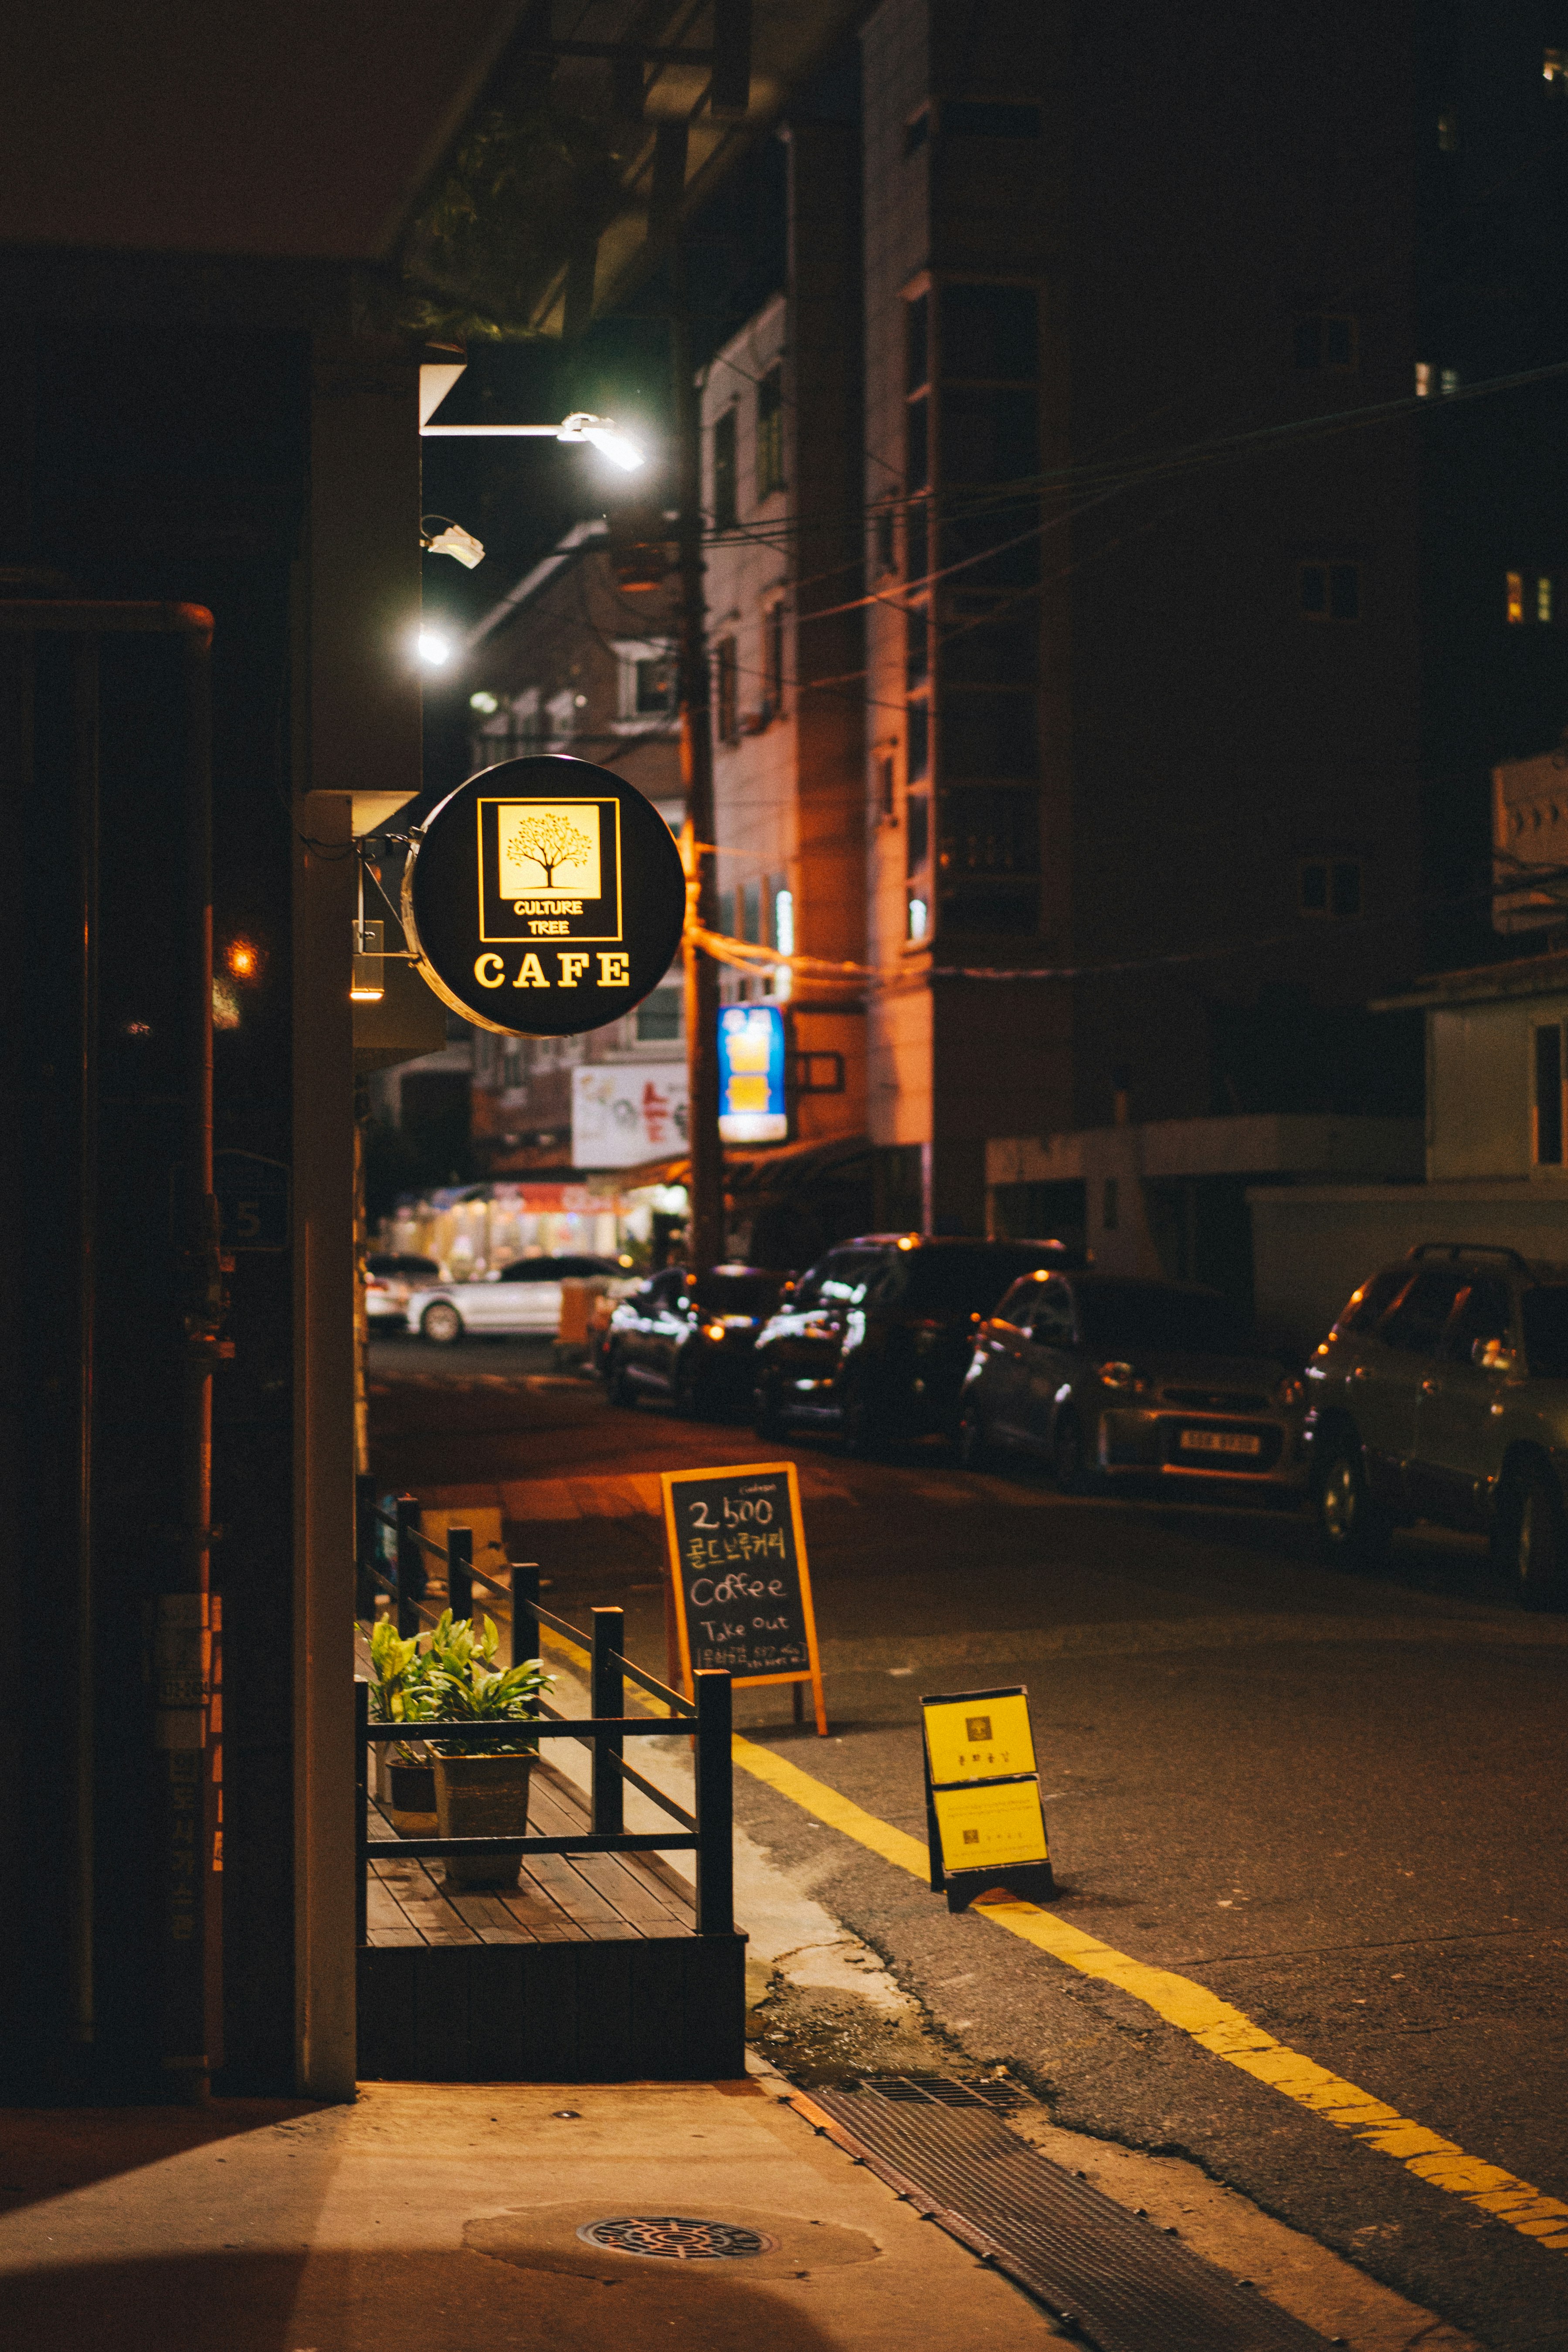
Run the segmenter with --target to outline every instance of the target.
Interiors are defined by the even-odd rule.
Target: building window
[[[930,415],[929,396],[924,392],[908,403],[906,410],[906,486],[910,494],[927,488],[930,479]]]
[[[1505,608],[1507,622],[1512,626],[1531,623],[1551,626],[1555,617],[1554,579],[1552,575],[1510,572],[1505,574]]]
[[[1532,1109],[1532,1161],[1539,1167],[1561,1167],[1563,1163],[1564,1123],[1563,1077],[1564,1066],[1563,1025],[1560,1022],[1535,1027],[1533,1063],[1534,1098]]]
[[[677,1041],[681,1035],[682,991],[679,985],[665,985],[655,989],[638,1006],[635,1014],[637,1043],[669,1043]]]
[[[903,152],[906,159],[911,156],[927,143],[930,131],[930,110],[923,109],[906,124],[903,143]]]
[[[1037,929],[1038,905],[1039,817],[1037,794],[1028,790],[972,788],[945,792],[941,802],[938,849],[942,928],[978,933],[1025,933]]]
[[[677,709],[677,663],[673,646],[661,640],[622,641],[616,642],[618,717],[624,721],[668,716]]]
[[[1356,320],[1350,315],[1335,313],[1313,313],[1297,320],[1294,334],[1295,366],[1300,371],[1353,371],[1358,362],[1358,335]]]
[[[895,509],[889,504],[878,509],[875,516],[874,541],[877,568],[884,573],[892,572],[896,565]]]
[[[732,938],[738,936],[735,926],[738,893],[728,888],[716,893],[716,911],[719,932],[722,937]]]
[[[945,136],[1020,140],[1038,139],[1041,131],[1041,110],[1036,105],[1016,103],[948,100],[942,105],[941,128]]]
[[[944,381],[1016,383],[1035,382],[1038,373],[1037,299],[1033,287],[976,283],[951,283],[941,289],[942,373]]]
[[[1459,371],[1452,367],[1444,367],[1439,370],[1439,390],[1442,396],[1450,396],[1456,394],[1460,387],[1461,378]]]
[[[713,519],[716,530],[733,530],[738,524],[737,482],[737,412],[732,406],[718,416],[713,428]]]
[[[924,388],[929,381],[929,333],[930,306],[929,294],[922,293],[906,301],[905,311],[906,394],[913,394]]]
[[[929,930],[929,903],[922,896],[911,895],[907,901],[907,934],[910,944],[924,941]]]
[[[1300,564],[1298,571],[1300,611],[1310,618],[1328,621],[1356,621],[1362,614],[1361,567],[1354,563],[1329,563],[1318,562]]]
[[[930,799],[926,793],[911,793],[906,800],[907,828],[906,873],[911,879],[925,868],[930,850]]]
[[[1568,50],[1548,47],[1543,54],[1542,77],[1556,96],[1568,96]]]
[[[1363,912],[1363,866],[1359,859],[1310,859],[1302,862],[1299,870],[1299,908],[1301,914],[1317,918],[1354,919]]]
[[[1418,361],[1415,365],[1415,396],[1425,398],[1431,396],[1434,372],[1431,363]]]
[[[763,916],[763,886],[760,878],[743,884],[739,893],[740,937],[750,944],[763,945],[762,930]]]
[[[892,756],[880,755],[876,762],[879,809],[881,821],[887,824],[896,823],[896,765]]]
[[[738,742],[740,731],[739,721],[737,650],[733,637],[721,639],[716,647],[716,726],[720,739],[726,743]]]
[[[930,510],[928,503],[920,499],[908,508],[906,520],[906,555],[905,576],[910,585],[917,585],[927,577],[930,568]]]
[[[759,501],[782,489],[784,484],[784,446],[783,364],[774,364],[761,380],[757,391],[756,492]]]
[[[784,708],[785,613],[783,599],[776,599],[764,609],[763,631],[764,715],[771,719],[781,716]]]
[[[912,688],[923,683],[929,675],[930,662],[930,614],[925,605],[908,606],[905,611],[906,677],[908,686]]]
[[[924,701],[917,701],[907,705],[907,735],[906,783],[921,782],[928,775],[930,761],[930,709]]]
[[[795,950],[794,897],[789,889],[781,887],[775,890],[773,899],[773,945],[782,956],[792,956]]]

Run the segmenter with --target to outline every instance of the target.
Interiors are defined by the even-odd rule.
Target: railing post
[[[376,1586],[374,1570],[377,1556],[377,1524],[375,1517],[375,1479],[372,1474],[361,1473],[355,1476],[355,1613],[360,1622],[373,1622],[375,1614]]]
[[[616,1607],[595,1607],[591,1612],[592,1651],[590,1712],[595,1718],[622,1718],[625,1714],[624,1680],[620,1660],[625,1638],[624,1611]],[[593,1745],[592,1780],[592,1827],[596,1833],[620,1833],[624,1828],[624,1783],[619,1768],[625,1746],[621,1734],[595,1734]]]
[[[426,1578],[422,1548],[418,1538],[422,1512],[418,1500],[411,1495],[396,1498],[396,1604],[398,1633],[405,1639],[419,1632],[418,1604],[426,1592]]]
[[[356,1942],[363,1948],[368,1941],[369,1797],[368,1755],[369,1685],[363,1679],[356,1679],[354,1688],[354,1727],[355,1748],[354,1769],[356,1874]]]
[[[701,1936],[728,1936],[733,1933],[731,1685],[728,1672],[702,1668],[696,1675],[696,1813],[699,1841],[697,1854],[697,1933]]]
[[[447,1580],[448,1605],[455,1619],[471,1619],[474,1612],[474,1592],[472,1570],[473,1544],[472,1529],[449,1525],[447,1534]]]
[[[539,1622],[535,1612],[539,1599],[540,1575],[538,1563],[512,1562],[510,1566],[512,1606],[511,1631],[511,1664],[516,1664],[541,1654]]]

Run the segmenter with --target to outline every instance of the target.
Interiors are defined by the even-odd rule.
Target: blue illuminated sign
[[[783,1008],[771,1004],[739,1004],[721,1008],[719,1014],[720,1131],[725,1142],[773,1142],[786,1139],[788,1129],[785,1092],[785,1027]]]

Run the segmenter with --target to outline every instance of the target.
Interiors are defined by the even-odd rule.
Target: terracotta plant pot
[[[520,1836],[525,1834],[531,1772],[534,1759],[531,1755],[489,1753],[455,1757],[438,1756],[434,1762],[436,1804],[441,1837]],[[514,1853],[479,1853],[446,1857],[446,1873],[448,1885],[466,1889],[509,1887],[518,1884],[521,1858]]]
[[[394,1828],[403,1836],[438,1835],[434,1763],[427,1761],[404,1761],[392,1757],[384,1764],[384,1801]]]

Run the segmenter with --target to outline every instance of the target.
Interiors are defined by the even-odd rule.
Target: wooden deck
[[[504,1893],[448,1893],[443,1888],[443,1864],[398,1855],[400,1842],[373,1798],[370,1809],[371,1865],[367,1906],[368,1943],[372,1948],[489,1944],[559,1943],[695,1936],[695,1920],[689,1885],[656,1856],[601,1854],[524,1856],[519,1889]],[[549,1763],[538,1762],[531,1780],[528,1826],[531,1834],[566,1836],[588,1828],[588,1812],[574,1787]]]
[[[371,1803],[367,1942],[358,1952],[359,2073],[368,2079],[572,2083],[737,2078],[744,2073],[744,1936],[699,1937],[687,1883],[655,1855],[525,1855],[519,1888],[504,1893],[446,1893],[441,1863],[408,1857],[377,1805]],[[574,1787],[552,1766],[536,1764],[531,1789],[529,1831],[567,1836],[587,1828],[587,1810]]]

